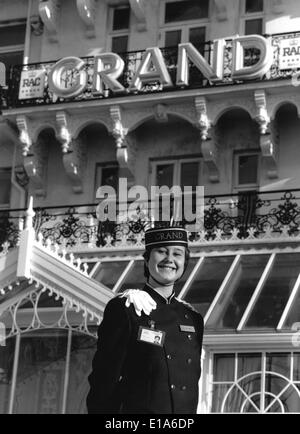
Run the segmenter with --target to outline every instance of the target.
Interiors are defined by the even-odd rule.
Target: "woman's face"
[[[148,268],[150,276],[154,278],[158,282],[165,285],[172,284],[179,279],[182,275],[184,270],[185,260],[185,248],[181,246],[164,246],[162,247],[158,247],[151,250],[149,259],[147,263]]]

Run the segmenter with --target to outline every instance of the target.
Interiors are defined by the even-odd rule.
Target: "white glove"
[[[150,315],[151,311],[155,309],[156,309],[156,303],[153,299],[147,292],[135,289],[128,289],[119,296],[124,297],[126,297],[126,301],[125,306],[128,307],[132,304],[133,304],[137,315],[140,317],[143,310],[146,315]]]

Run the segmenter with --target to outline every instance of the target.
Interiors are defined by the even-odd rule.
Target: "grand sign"
[[[180,87],[189,85],[189,71],[192,64],[208,80],[212,83],[221,83],[224,79],[224,61],[226,45],[226,39],[218,39],[213,42],[212,59],[210,64],[191,43],[183,43],[178,45],[178,54],[176,82],[172,82],[170,74],[161,50],[157,47],[146,49],[142,59],[133,74],[129,87],[125,88],[119,80],[124,71],[124,60],[116,53],[103,53],[94,58],[94,68],[92,72],[92,93],[96,95],[105,95],[105,91],[108,89],[115,94],[125,94],[137,92],[144,86],[150,83],[157,82],[164,89],[176,86]],[[248,36],[239,36],[232,38],[232,60],[231,77],[232,81],[245,81],[260,78],[270,69],[273,59],[273,51],[270,41],[260,35],[250,35]],[[48,73],[48,79],[49,91],[60,98],[73,98],[82,94],[90,83],[85,61],[76,57],[68,57],[62,59],[55,64]],[[246,49],[258,49],[260,53],[258,62],[251,66],[245,66],[244,62]],[[21,87],[29,83],[21,80]],[[20,96],[24,95],[20,90]]]

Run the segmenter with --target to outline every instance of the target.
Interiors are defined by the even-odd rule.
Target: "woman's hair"
[[[148,279],[150,275],[148,267],[146,263],[147,262],[149,261],[150,257],[151,251],[154,247],[152,248],[146,248],[146,249],[143,255],[144,259],[144,276]],[[190,251],[186,246],[185,248],[185,257],[184,270],[181,277],[183,276],[185,272],[189,261],[190,255]],[[155,248],[157,248],[156,246]]]

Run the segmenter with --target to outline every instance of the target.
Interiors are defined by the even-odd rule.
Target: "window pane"
[[[214,384],[213,387],[212,409],[211,412],[213,413],[217,413],[221,412],[223,402],[226,395],[231,386],[231,384]]]
[[[146,279],[144,275],[144,261],[138,260],[140,261],[135,261],[134,265],[126,276],[124,281],[120,288],[119,292],[123,292],[127,289],[142,289],[146,283]]]
[[[204,45],[206,38],[206,28],[204,27],[199,27],[197,28],[193,28],[189,30],[189,41],[201,52],[202,56],[204,52]]]
[[[119,262],[113,261],[115,262],[102,262],[99,268],[93,277],[93,279],[94,279],[108,287],[108,288],[113,289],[114,286],[129,262],[127,261],[117,261]]]
[[[238,354],[238,366],[237,377],[240,378],[257,371],[261,371],[262,367],[261,365],[262,359],[262,358],[260,353],[240,353],[242,354]],[[260,385],[259,383],[259,387],[260,389]]]
[[[263,0],[246,0],[246,13],[260,12],[263,11]]]
[[[254,34],[261,35],[263,34],[263,20],[261,19],[254,19],[250,20],[246,20],[245,23],[245,35],[250,35]]]
[[[180,179],[182,191],[184,187],[184,186],[188,186],[195,187],[198,185],[199,162],[189,162],[185,163],[181,163],[181,181]]]
[[[208,328],[236,328],[238,325],[260,279],[269,258],[269,255],[244,255],[241,259],[236,270],[222,299],[216,306],[206,326]]]
[[[118,30],[127,29],[129,28],[130,8],[125,7],[127,8],[120,8],[114,9],[113,14],[113,31]]]
[[[156,169],[156,185],[160,187],[163,186],[168,186],[170,189],[173,185],[174,164],[166,164],[162,165],[158,165]]]
[[[214,357],[214,368],[213,381],[216,382],[223,382],[228,381],[233,382],[235,379],[235,354],[216,354]]]
[[[258,155],[244,155],[238,157],[238,185],[253,184],[257,184],[258,160]]]
[[[272,372],[278,373],[290,379],[290,375],[291,355],[288,353],[267,353],[266,356],[266,370]]]
[[[293,378],[294,381],[300,381],[300,353],[294,353],[293,358]]]
[[[14,404],[14,413],[21,414],[58,414],[62,412],[62,402],[64,386],[67,344],[67,331],[57,331],[51,330],[51,335],[48,331],[35,333],[35,335],[30,337],[22,336],[21,340],[16,389],[16,398]]]
[[[112,52],[115,53],[122,53],[127,52],[128,44],[128,37],[126,34],[125,36],[121,36],[115,37],[112,38]]]
[[[12,372],[14,360],[15,344],[15,338],[11,338],[6,341],[6,346],[0,346],[0,414],[4,414],[8,413],[9,401],[11,386],[12,376]]]
[[[299,322],[300,322],[300,288],[298,288],[297,292],[296,297],[295,297],[289,312],[286,319],[285,323],[282,327],[290,330],[293,324]],[[300,340],[300,336],[298,334],[299,338]]]
[[[266,358],[266,372],[267,370],[265,386],[267,394],[265,398],[265,407],[271,406],[267,411],[274,412],[281,412],[283,407],[286,409],[283,411],[291,411],[291,406],[293,403],[295,396],[290,401],[289,397],[281,394],[282,390],[287,386],[287,381],[289,381],[291,376],[290,367],[291,359],[291,355],[288,353],[279,354],[273,353],[267,353]],[[275,397],[281,393],[280,400],[281,402],[276,401]],[[293,390],[291,389],[288,394],[291,397]],[[300,400],[299,395],[297,399],[298,405],[300,404]],[[275,374],[280,374],[280,377]],[[285,379],[281,377],[282,375]]]
[[[195,266],[199,260],[199,258],[191,258],[189,261],[187,268],[184,274],[180,279],[175,285],[175,292],[176,296],[177,296],[183,287],[189,277]]]
[[[209,0],[190,0],[186,1],[170,2],[166,3],[165,18],[165,22],[167,23],[179,21],[195,20],[209,17],[208,16],[209,4]]]
[[[177,45],[181,43],[181,30],[176,30],[172,31],[167,31],[165,34],[165,45],[166,47],[170,47],[179,46]]]
[[[234,256],[229,256],[227,257],[209,257],[205,258],[204,264],[201,266],[193,280],[189,290],[184,299],[186,301],[194,305],[197,310],[204,316],[221,285],[233,261]]]
[[[260,295],[257,300],[250,317],[246,325],[248,327],[276,327],[279,321],[289,297],[300,271],[300,254],[277,254],[273,267]]]
[[[9,170],[1,170],[0,168],[0,204],[3,205],[8,205],[10,202],[11,179],[11,171]]]
[[[86,399],[89,389],[88,376],[91,372],[92,362],[96,347],[96,339],[86,335],[78,335],[74,333],[72,337],[69,373],[69,380],[67,402],[67,408],[66,410],[67,414],[79,414],[86,413]]]
[[[0,53],[0,62],[4,63],[6,68],[6,84],[8,84],[8,81],[10,77],[10,68],[13,66],[23,64],[23,51],[19,51],[17,52]]]
[[[298,380],[290,378],[291,353],[266,353],[266,361],[265,370],[263,370],[263,358],[261,353],[239,353],[237,356],[237,378],[233,378],[234,358],[234,354],[218,354],[214,356],[213,395],[212,400],[213,404],[212,409],[213,412],[246,413],[283,413],[292,412],[299,413],[300,409],[300,385],[292,382]],[[229,392],[226,397],[227,390]]]
[[[110,186],[114,188],[116,192],[118,191],[119,171],[118,167],[116,166],[103,166],[97,165],[96,170],[96,189],[101,186]]]
[[[270,413],[295,413],[300,414],[300,385],[291,385],[283,391],[283,387],[289,385],[281,379],[277,377],[272,379],[274,384],[274,388],[276,392],[277,398],[280,393],[280,399],[273,398],[269,395],[267,395],[265,400],[266,402],[266,407],[269,403],[271,404],[267,411]],[[277,387],[275,388],[275,383],[277,383]],[[265,380],[268,382],[268,378]],[[278,394],[278,389],[280,391]]]
[[[0,46],[3,47],[15,45],[20,45],[25,43],[26,24],[18,24],[20,25],[4,26],[0,26]]]

